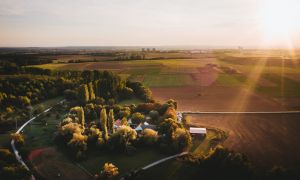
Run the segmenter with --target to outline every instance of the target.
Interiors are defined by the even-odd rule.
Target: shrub
[[[160,115],[159,117],[159,112],[154,110],[153,110],[149,112],[149,115],[151,119],[151,122],[154,124],[158,124],[159,119]]]
[[[181,152],[186,150],[190,147],[192,143],[192,139],[189,132],[183,128],[177,128],[173,134],[172,141],[173,148],[175,152]]]
[[[108,143],[110,148],[114,150],[121,151],[127,151],[127,146],[130,145],[131,142],[136,139],[137,135],[136,131],[131,128],[131,127],[123,125],[113,134],[112,135],[109,139]]]
[[[137,112],[133,114],[131,118],[132,119],[132,123],[135,124],[141,124],[139,123],[144,122],[145,118],[146,117],[142,114],[138,112]]]
[[[142,135],[140,138],[140,142],[145,145],[149,145],[150,146],[156,144],[156,143],[158,139],[158,132],[154,130],[146,128],[146,129],[143,130]]]
[[[106,180],[110,180],[113,179],[119,174],[118,169],[116,166],[111,163],[105,163],[103,167],[103,169],[100,173],[100,177],[99,175],[98,179]]]

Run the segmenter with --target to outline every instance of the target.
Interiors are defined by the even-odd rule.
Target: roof
[[[121,120],[117,119],[119,120],[116,120],[114,123],[114,125],[119,126],[123,125],[122,124]]]
[[[207,132],[206,128],[202,128],[190,127],[190,128],[189,132],[193,134],[206,134]]]
[[[141,126],[140,125],[136,127],[135,130],[136,131],[142,131],[143,130]]]

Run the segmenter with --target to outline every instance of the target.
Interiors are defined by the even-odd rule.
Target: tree
[[[159,112],[155,110],[151,110],[149,113],[150,119],[151,117],[151,121],[153,124],[157,124],[159,119]]]
[[[145,128],[142,132],[142,135],[140,139],[140,143],[141,142],[146,145],[150,145],[149,146],[153,145],[157,142],[158,138],[158,132],[154,130],[146,128],[146,130]]]
[[[170,118],[176,120],[177,120],[177,118],[176,111],[174,107],[168,107],[168,108],[164,115],[164,118]]]
[[[93,87],[93,83],[91,81],[88,85],[89,93],[89,100],[95,100],[95,95]]]
[[[192,139],[189,132],[186,129],[182,128],[177,128],[173,134],[172,139],[172,144],[175,152],[181,152],[188,149],[191,145],[192,143]]]
[[[78,92],[78,96],[81,103],[86,103],[90,100],[89,97],[90,97],[89,95],[88,86],[85,84],[83,84],[79,86]]]
[[[90,127],[88,131],[88,141],[89,145],[96,145],[97,142],[98,144],[99,139],[102,139],[103,141],[102,132],[94,125]]]
[[[118,169],[116,166],[111,163],[105,163],[103,167],[103,170],[101,171],[99,179],[108,180],[114,179],[118,174],[119,174]]]
[[[107,123],[107,116],[106,109],[103,107],[100,113],[100,122],[101,128],[103,132],[103,137],[106,141],[108,140],[108,136]]]
[[[129,146],[131,142],[131,141],[135,140],[137,136],[137,134],[135,130],[128,126],[123,125],[113,134],[112,135],[109,140],[109,145],[111,148],[112,149],[120,151],[127,151],[128,144]]]
[[[172,141],[172,137],[174,132],[175,132],[177,128],[182,128],[182,125],[175,121],[174,119],[169,118],[164,120],[160,123],[159,128],[159,132],[160,134],[164,134],[166,136],[164,136],[167,140],[168,141]]]
[[[108,105],[113,106],[115,103],[115,99],[113,98],[108,99],[108,103],[107,101]]]
[[[79,120],[79,122],[82,126],[84,129],[85,120],[84,111],[82,107],[77,106],[72,108],[71,109],[70,111],[71,113],[74,112],[76,113]]]
[[[81,74],[82,79],[83,77],[84,82],[86,82],[87,83],[92,81],[93,79],[93,71],[88,70],[84,70]]]
[[[123,125],[126,125],[127,127],[128,123],[127,118],[125,117],[123,117],[121,121],[122,126]]]
[[[131,118],[132,119],[132,123],[137,124],[139,124],[144,121],[145,117],[144,115],[138,112],[137,112],[133,114]]]
[[[30,99],[26,96],[20,96],[18,97],[21,104],[21,106],[27,106],[31,104],[31,103]]]
[[[170,105],[176,110],[177,108],[177,102],[175,100],[171,99],[169,99],[166,103]]]
[[[12,140],[14,140],[17,146],[21,146],[25,144],[25,141],[23,135],[19,133],[13,133],[10,135]]]
[[[110,133],[114,133],[114,121],[115,121],[114,117],[114,113],[113,109],[110,109],[108,116],[108,123],[109,127],[108,125],[110,131],[112,132]]]
[[[187,126],[188,125],[190,124],[191,118],[190,116],[184,114],[182,118],[182,121],[183,125]]]
[[[120,94],[120,98],[123,99],[128,99],[132,98],[134,93],[132,89],[127,87],[125,87],[121,90]]]
[[[76,156],[77,159],[81,159],[83,156],[83,151],[84,153],[87,149],[87,138],[89,138],[85,135],[82,135],[81,132],[76,132],[72,134],[74,135],[73,136],[72,138],[68,143],[68,145]]]

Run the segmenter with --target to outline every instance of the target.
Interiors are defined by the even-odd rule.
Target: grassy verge
[[[197,175],[198,169],[197,171],[197,166],[192,165],[184,161],[182,161],[174,159],[174,160],[167,161],[151,168],[145,171],[139,176],[136,179],[150,180],[155,179],[177,180],[184,179],[195,179],[195,177],[199,177],[199,175]],[[217,138],[226,138],[225,136],[226,134],[222,131],[218,129],[210,128],[209,127],[208,132],[206,137],[204,140],[200,140],[196,138],[194,138],[193,142],[193,146],[191,150],[192,155],[196,156],[200,155],[204,155],[208,153],[210,149],[216,146],[216,144],[214,140]]]
[[[150,148],[138,148],[136,153],[130,156],[124,153],[110,152],[103,152],[93,153],[89,154],[89,158],[79,163],[82,166],[86,169],[92,174],[99,173],[104,164],[104,163],[108,162],[112,163],[118,167],[119,169],[119,173],[122,174],[135,169],[140,168],[160,159],[164,158],[166,156],[155,150]]]

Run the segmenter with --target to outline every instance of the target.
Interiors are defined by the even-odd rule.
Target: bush
[[[151,119],[151,123],[156,124],[158,124],[159,120],[159,116],[160,118],[159,113],[160,112],[153,110],[149,112],[149,115]]]
[[[182,128],[177,128],[174,133],[172,139],[172,145],[175,152],[181,152],[187,150],[192,144],[192,139],[190,134],[186,129]]]
[[[113,134],[112,135],[109,139],[108,144],[110,148],[110,149],[120,151],[127,151],[127,146],[130,145],[131,142],[136,139],[137,135],[136,131],[129,127],[130,126],[123,125]]]
[[[142,135],[139,140],[141,144],[149,146],[151,146],[157,143],[158,137],[158,132],[154,130],[146,128],[146,129],[143,130]]]
[[[141,124],[139,123],[144,122],[145,118],[146,117],[142,114],[138,112],[137,112],[133,114],[131,118],[133,124]]]
[[[96,175],[96,179],[106,180],[110,180],[113,179],[119,174],[118,169],[116,166],[111,163],[105,163],[103,167],[103,169],[100,173],[100,176]]]
[[[11,136],[11,140],[12,138],[15,142],[16,146],[22,146],[26,143],[25,142],[23,135],[19,133],[12,133]]]

